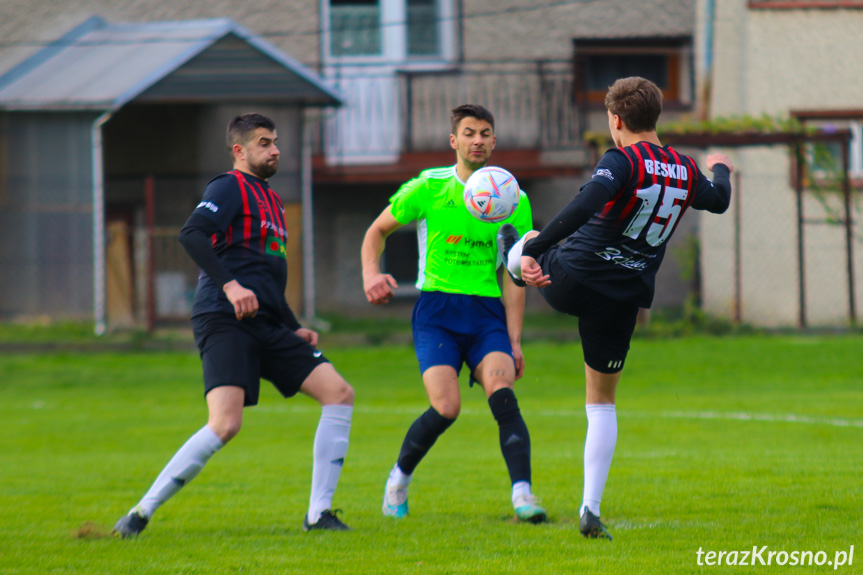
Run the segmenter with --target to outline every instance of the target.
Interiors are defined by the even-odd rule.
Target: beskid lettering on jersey
[[[652,160],[646,159],[644,160],[645,170],[648,174],[653,174],[674,179],[683,180],[688,180],[688,171],[686,167],[678,164],[669,164]]]

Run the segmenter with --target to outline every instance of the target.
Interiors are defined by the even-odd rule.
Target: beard
[[[470,159],[469,150],[468,153],[460,154],[460,156],[465,165],[471,169],[474,170],[480,169],[486,165],[490,158],[490,154],[486,154],[482,160],[476,161]]]
[[[272,162],[265,161],[258,163],[248,163],[249,169],[254,173],[252,174],[261,179],[266,180],[276,174],[278,170],[278,157]]]

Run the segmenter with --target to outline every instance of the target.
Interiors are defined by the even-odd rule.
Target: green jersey
[[[419,268],[417,288],[426,291],[435,291],[492,297],[501,297],[496,271],[498,266],[496,234],[501,224],[511,222],[522,236],[533,227],[531,210],[527,195],[522,191],[517,209],[508,219],[495,223],[482,222],[471,215],[465,206],[463,196],[464,183],[458,177],[454,166],[426,170],[405,184],[390,199],[392,214],[399,223],[406,224],[416,220],[419,250]]]

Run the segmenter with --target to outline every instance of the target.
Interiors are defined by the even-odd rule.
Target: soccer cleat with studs
[[[385,488],[382,509],[383,515],[398,518],[405,518],[408,514],[408,486],[400,486],[388,483]]]
[[[499,257],[504,264],[504,268],[514,283],[520,287],[525,287],[526,283],[521,279],[509,272],[507,265],[509,252],[513,246],[519,239],[519,235],[515,227],[511,224],[505,223],[498,228],[497,237],[497,247]]]
[[[610,541],[612,537],[598,517],[591,512],[589,508],[585,508],[580,520],[579,528],[582,535],[587,538],[604,538]]]
[[[303,523],[303,530],[306,531],[319,530],[342,531],[347,531],[351,529],[337,517],[337,513],[341,513],[340,509],[334,510],[324,510],[317,522],[310,524],[308,521],[308,515],[305,516]]]
[[[137,536],[144,530],[148,523],[149,519],[136,510],[132,510],[129,514],[125,515],[118,520],[113,530],[113,536],[120,538],[125,538]]]
[[[526,495],[520,495],[515,498],[513,502],[516,516],[521,521],[537,524],[546,521],[547,515],[545,510],[538,505],[539,501],[534,495],[528,494]]]

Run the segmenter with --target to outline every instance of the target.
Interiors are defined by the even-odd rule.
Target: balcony
[[[316,182],[400,181],[417,173],[418,169],[453,162],[449,141],[451,109],[463,103],[479,103],[489,108],[495,116],[497,143],[494,161],[540,178],[545,174],[579,173],[589,161],[588,150],[579,135],[587,128],[588,112],[577,109],[573,92],[573,68],[571,60],[542,60],[538,61],[470,63],[456,68],[433,70],[383,70],[357,66],[342,68],[329,77],[347,98],[348,104],[340,110],[328,110],[314,141],[314,167]]]

